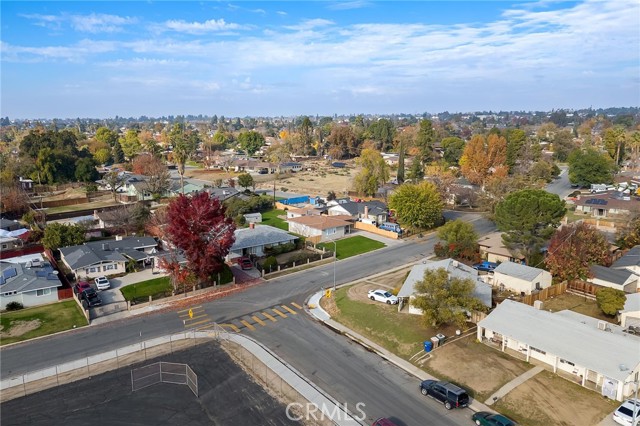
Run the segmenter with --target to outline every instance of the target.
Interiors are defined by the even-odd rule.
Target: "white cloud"
[[[61,29],[63,24],[67,23],[75,30],[80,32],[97,33],[105,32],[110,33],[122,31],[122,27],[133,24],[138,22],[137,18],[127,17],[123,17],[116,15],[94,13],[86,15],[69,14],[64,13],[59,15],[26,14],[18,15],[34,22],[35,25],[57,30]]]
[[[188,22],[181,20],[170,20],[165,22],[164,25],[167,30],[190,34],[202,34],[212,32],[216,32],[242,29],[243,26],[233,23],[228,23],[223,19],[213,19],[202,22]]]
[[[362,0],[354,0],[352,1],[348,1],[334,2],[329,4],[328,9],[335,10],[346,10],[357,9],[367,7],[372,3],[370,1]]]
[[[312,30],[316,28],[321,28],[330,26],[334,25],[334,21],[318,18],[314,19],[303,20],[300,24],[288,26],[285,26],[285,28],[290,30],[297,31],[305,31]]]

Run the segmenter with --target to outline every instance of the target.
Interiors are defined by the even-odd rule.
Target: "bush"
[[[268,256],[264,261],[262,265],[262,268],[267,271],[270,272],[275,269],[277,269],[278,262],[275,256]]]
[[[24,309],[24,307],[22,303],[15,301],[11,302],[6,305],[6,310],[9,311],[15,311],[19,310]]]

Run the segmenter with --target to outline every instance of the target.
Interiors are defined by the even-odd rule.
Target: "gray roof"
[[[447,270],[450,278],[471,279],[475,284],[475,288],[473,296],[481,300],[484,305],[488,307],[492,307],[492,289],[490,285],[482,281],[478,276],[478,271],[464,264],[451,259],[446,259],[433,262],[427,261],[413,266],[409,274],[405,280],[398,294],[398,297],[409,297],[415,294],[415,284],[423,279],[426,271],[442,268]]]
[[[26,228],[20,222],[3,218],[0,218],[0,229],[3,229],[8,231],[15,230],[23,228]]]
[[[632,266],[640,266],[640,245],[635,246],[626,253],[620,258],[612,264],[611,268],[618,269],[624,268]]]
[[[590,270],[593,274],[595,278],[615,284],[623,286],[631,276],[635,275],[630,271],[623,269],[614,269],[606,267],[599,265],[591,265]]]
[[[502,274],[510,276],[510,277],[522,279],[530,282],[537,278],[545,270],[513,262],[508,261],[500,263],[495,269],[494,272],[502,273]]]
[[[123,254],[140,261],[148,256],[138,250],[146,248],[156,247],[157,243],[155,239],[151,237],[127,237],[120,240],[105,240],[90,242],[80,245],[61,248],[60,251],[69,267],[74,270],[91,265],[103,262],[113,262],[126,261],[127,259]]]
[[[375,215],[386,214],[387,212],[386,206],[383,203],[375,201],[368,202],[348,202],[337,205],[349,212],[352,216],[358,214],[363,214],[364,212],[365,206],[368,207],[368,214]]]
[[[625,381],[640,362],[639,342],[637,338],[601,330],[589,323],[589,317],[585,318],[585,323],[576,319],[575,315],[568,316],[559,315],[510,300],[505,300],[484,319],[479,322],[478,326],[501,334],[506,337],[516,340],[609,377],[621,381]]]
[[[4,261],[0,261],[0,293],[4,293],[16,291],[17,293],[21,293],[38,290],[38,289],[55,288],[62,286],[62,283],[49,262],[41,262],[41,266],[27,268],[28,263],[12,263]]]
[[[229,251],[237,251],[245,248],[261,246],[271,244],[278,244],[296,240],[298,238],[281,229],[265,225],[257,225],[253,228],[248,228],[236,229],[235,234],[235,242]]]

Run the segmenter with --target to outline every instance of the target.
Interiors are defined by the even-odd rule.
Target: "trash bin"
[[[437,334],[435,337],[437,338],[439,342],[438,346],[440,346],[444,344],[446,337],[445,335],[441,334]]]
[[[429,352],[431,351],[433,347],[433,343],[430,341],[424,341],[424,350],[425,352]]]
[[[432,343],[433,349],[437,348],[439,345],[439,339],[435,336],[430,339]]]

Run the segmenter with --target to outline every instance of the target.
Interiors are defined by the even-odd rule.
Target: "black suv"
[[[469,396],[465,390],[448,382],[430,380],[426,380],[421,382],[419,387],[422,394],[433,398],[444,404],[446,409],[459,408],[467,407],[469,403]]]
[[[85,301],[89,308],[90,307],[98,306],[102,304],[100,297],[96,291],[96,290],[92,288],[88,288],[81,293],[81,298]]]

